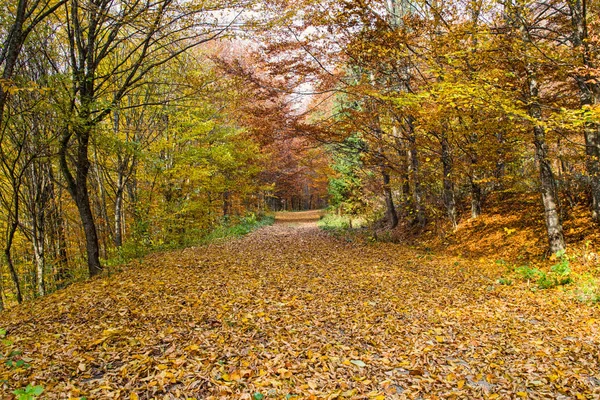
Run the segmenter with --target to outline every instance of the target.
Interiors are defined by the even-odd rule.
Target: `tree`
[[[164,65],[195,46],[216,39],[225,33],[227,26],[207,22],[211,12],[238,5],[236,2],[223,4],[217,7],[209,3],[183,2],[164,0],[153,3],[122,1],[116,2],[104,0],[70,0],[66,5],[64,20],[64,32],[67,38],[69,69],[73,83],[68,94],[69,102],[65,110],[67,123],[63,128],[59,150],[60,167],[70,193],[77,207],[85,233],[88,268],[90,277],[100,273],[99,247],[97,230],[90,202],[88,179],[90,168],[89,150],[91,138],[96,128],[132,89],[146,84],[145,79],[150,72]]]

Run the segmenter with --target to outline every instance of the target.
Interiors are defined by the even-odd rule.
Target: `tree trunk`
[[[441,155],[443,178],[443,198],[449,219],[452,225],[453,229],[457,229],[457,215],[455,198],[454,187],[452,176],[452,167],[453,169],[452,160],[448,139],[445,133],[443,133],[440,140],[441,148]]]
[[[12,259],[11,251],[14,238],[18,225],[18,222],[14,221],[8,227],[6,243],[5,244],[4,253],[5,259],[7,263],[11,277],[15,286],[15,293],[18,304],[22,303],[23,299],[20,286],[19,278]]]
[[[117,188],[115,197],[114,212],[114,243],[117,248],[122,247],[123,241],[123,225],[122,221],[123,213],[123,204],[124,186],[122,186],[122,177],[123,176],[119,175],[117,184]]]
[[[96,227],[90,203],[87,184],[85,188],[80,190],[76,195],[76,203],[85,234],[86,244],[86,249],[88,260],[88,269],[90,277],[94,276],[102,272],[102,269],[99,258],[100,250]]]
[[[19,0],[16,9],[15,19],[6,36],[2,44],[3,51],[1,52],[4,57],[0,60],[0,64],[4,66],[1,77],[4,80],[9,82],[13,77],[13,73],[15,69],[19,55],[25,40],[23,29],[27,15],[27,0]],[[3,85],[0,85],[0,124],[2,124],[6,102],[9,96],[9,91],[4,89]]]
[[[497,159],[494,175],[497,181],[497,188],[502,189],[505,172],[506,168],[504,158],[505,153],[503,148],[505,140],[503,132],[499,131],[496,136],[498,142],[499,148],[497,151],[498,161]]]
[[[386,208],[386,218],[388,222],[390,229],[394,229],[398,224],[398,218],[394,204],[393,200],[392,191],[390,185],[390,175],[383,166],[381,172],[383,179],[383,189],[385,198]]]
[[[230,192],[229,190],[225,190],[222,195],[223,201],[222,211],[224,217],[228,217],[231,213],[231,205]]]
[[[50,171],[51,167],[48,162],[42,160],[38,160],[31,163],[29,170],[28,190],[29,194],[27,201],[32,230],[32,242],[34,257],[36,285],[36,295],[43,296],[46,291],[45,284],[46,262],[45,264],[46,252],[46,212],[51,199],[52,192],[51,191],[52,183],[50,180],[52,175]],[[41,146],[37,145],[29,150],[33,154],[37,151],[42,151]]]
[[[537,80],[537,65],[529,63],[525,65],[525,73],[527,89],[528,113],[534,121],[533,131],[535,151],[535,156],[539,166],[540,189],[544,211],[545,221],[550,252],[555,253],[566,248],[563,233],[557,185],[548,156],[548,152],[545,137],[545,129],[540,123],[542,116],[542,110],[539,101],[539,84]],[[527,55],[528,50],[532,45],[527,24],[520,8],[517,7],[506,15],[515,12],[514,21],[523,41],[523,53]]]
[[[392,129],[395,142],[396,151],[399,158],[398,166],[400,178],[401,202],[400,207],[399,216],[403,218],[407,216],[408,210],[410,210],[410,200],[411,196],[410,187],[410,179],[409,154],[404,140],[400,137],[398,128],[395,125]]]
[[[410,147],[409,151],[411,162],[411,172],[413,183],[413,202],[415,214],[415,222],[420,226],[425,226],[426,222],[425,211],[423,203],[423,197],[419,174],[419,167],[418,152],[416,144],[416,136],[414,132],[413,118],[408,116],[407,120],[408,134],[409,132],[408,139]]]
[[[539,166],[539,172],[541,196],[544,207],[547,232],[549,247],[549,251],[554,254],[559,251],[565,250],[565,243],[563,233],[558,193],[556,181],[554,176],[548,154],[545,138],[545,130],[541,125],[537,124],[533,127],[534,137],[535,153]],[[529,115],[537,121],[541,119],[541,107],[537,99],[539,91],[538,83],[534,72],[529,67],[527,72],[530,100],[529,111]]]
[[[586,149],[586,167],[590,182],[590,189],[592,201],[591,210],[592,218],[595,222],[600,223],[600,141],[600,127],[592,123],[587,123],[584,130]]]
[[[34,215],[32,215],[32,241],[34,253],[34,258],[36,269],[36,292],[38,296],[45,296],[45,285],[44,281],[45,275],[45,203],[44,199],[38,197],[37,200],[41,200],[34,206]],[[43,190],[46,188],[37,188]]]
[[[65,228],[59,201],[62,197],[62,189],[56,192],[53,184],[54,178],[52,168],[49,168],[48,172],[50,185],[49,190],[49,195],[51,202],[49,216],[50,221],[49,225],[51,230],[51,234],[54,239],[54,251],[57,267],[55,270],[55,280],[58,288],[63,288],[68,276],[68,263],[67,242],[65,232]]]
[[[600,85],[595,78],[587,71],[593,71],[596,67],[593,56],[591,52],[588,34],[586,0],[573,0],[567,2],[570,8],[573,33],[570,37],[576,57],[580,58],[585,74],[576,74],[575,78],[580,90],[580,103],[582,107],[590,107],[600,104]],[[586,167],[589,178],[592,201],[592,217],[595,222],[600,223],[600,124],[588,120],[584,126],[584,135],[586,147]]]
[[[3,296],[3,284],[1,274],[2,276],[2,271],[0,268],[0,311],[2,311],[5,309]]]
[[[469,176],[469,178],[471,189],[471,218],[474,219],[478,218],[481,214],[482,206],[482,192],[481,185],[479,184],[474,176]]]
[[[45,252],[43,218],[41,221],[38,221],[34,227],[33,238],[33,242],[34,256],[36,268],[36,291],[38,296],[45,296],[45,285],[44,281],[45,273]]]
[[[61,169],[67,183],[67,187],[77,207],[84,231],[86,242],[86,249],[88,269],[90,277],[97,275],[102,272],[99,256],[100,251],[98,237],[89,197],[89,190],[87,184],[87,180],[90,166],[90,162],[88,156],[88,149],[90,132],[88,127],[83,127],[76,133],[77,143],[77,151],[75,171],[75,176],[72,175],[68,165],[67,158],[68,145],[71,135],[68,131],[64,133],[61,141],[61,145],[59,153]]]

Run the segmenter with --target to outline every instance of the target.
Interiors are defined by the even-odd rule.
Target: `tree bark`
[[[382,166],[381,171],[383,182],[383,189],[385,198],[386,208],[386,218],[388,222],[389,229],[394,229],[398,224],[398,218],[394,204],[393,200],[392,191],[390,185],[390,176],[387,170]]]
[[[123,178],[121,174],[119,174],[117,184],[117,188],[115,196],[114,213],[114,245],[118,248],[122,247],[123,241],[123,201],[124,193]]]
[[[544,208],[546,226],[550,253],[554,253],[565,250],[565,243],[560,212],[560,207],[557,186],[550,161],[548,157],[548,152],[545,137],[545,129],[539,124],[535,124],[533,128],[535,151],[535,155],[539,165],[539,174],[541,195]],[[539,91],[539,86],[534,72],[531,67],[527,67],[527,74],[530,102],[528,112],[531,117],[538,122],[541,118],[541,107],[537,99]]]
[[[31,178],[30,213],[32,225],[32,242],[34,253],[34,257],[36,276],[36,292],[39,297],[45,295],[45,285],[44,281],[45,275],[45,224],[46,208],[49,201],[49,188],[48,175],[45,170],[51,167],[42,164],[44,162],[34,162],[31,166]]]
[[[231,212],[231,205],[230,192],[229,190],[225,190],[222,195],[222,202],[223,200],[222,209],[223,217],[227,217],[230,216]]]
[[[587,72],[596,68],[591,55],[588,34],[586,0],[572,0],[567,2],[570,8],[573,32],[570,36],[574,51],[581,62],[582,69],[587,73],[576,73],[575,78],[580,91],[580,103],[583,108],[595,106],[600,104],[600,84],[596,78]],[[600,223],[600,124],[588,120],[584,125],[584,136],[586,148],[586,164],[592,201],[591,210],[594,222]]]
[[[535,148],[535,156],[539,166],[540,191],[544,210],[544,216],[550,253],[555,253],[566,249],[563,232],[557,186],[549,158],[545,136],[545,128],[539,123],[542,118],[542,110],[539,101],[539,84],[537,78],[537,65],[526,60],[524,68],[525,75],[527,111],[533,122],[533,140]],[[528,49],[533,45],[528,30],[527,24],[520,5],[507,10],[507,15],[512,15],[514,26],[519,31],[523,46],[522,52],[524,57],[528,57]]]
[[[408,140],[410,148],[409,150],[411,165],[411,173],[413,184],[412,188],[413,190],[413,202],[415,214],[415,223],[422,227],[426,225],[425,208],[424,210],[422,189],[419,174],[419,169],[420,167],[418,157],[418,151],[416,143],[416,136],[414,132],[413,118],[408,116],[407,120],[408,136]]]
[[[33,242],[34,256],[36,268],[36,292],[38,296],[45,296],[45,284],[44,280],[45,276],[45,263],[44,222],[44,211],[41,210],[34,218],[36,221],[33,227]]]
[[[59,201],[62,196],[62,190],[56,191],[53,183],[55,179],[52,168],[49,168],[48,172],[49,178],[49,197],[51,201],[49,215],[49,224],[51,231],[51,236],[53,239],[54,254],[57,267],[54,271],[54,278],[58,288],[63,288],[68,276],[68,263],[67,242],[65,232],[65,228]]]
[[[19,279],[12,257],[12,251],[11,253],[12,245],[14,240],[14,236],[18,227],[18,222],[17,217],[13,217],[13,221],[10,222],[7,231],[7,236],[5,245],[4,250],[4,254],[9,270],[12,279],[15,287],[15,293],[17,301],[20,304],[23,300]],[[18,203],[15,207],[15,212],[18,216]],[[14,200],[19,201],[17,195]]]
[[[87,182],[89,172],[90,164],[88,157],[88,151],[90,132],[88,127],[76,127],[80,130],[74,135],[78,138],[75,171],[75,176],[73,176],[69,167],[67,160],[68,145],[72,134],[68,130],[63,134],[59,154],[60,162],[60,166],[67,183],[67,188],[73,199],[76,205],[84,231],[86,242],[86,249],[88,269],[90,277],[97,275],[102,272],[102,268],[99,257],[100,251],[96,227],[91,207]]]
[[[474,219],[478,218],[481,214],[482,206],[482,192],[481,185],[479,184],[474,176],[469,176],[469,178],[471,189],[471,218]]]
[[[99,238],[99,245],[101,242],[100,250],[104,258],[107,259],[107,237],[109,241],[109,237],[112,236],[110,220],[108,214],[108,210],[106,198],[106,192],[103,179],[97,152],[97,145],[94,145],[93,157],[94,163],[93,174],[96,179],[98,194],[95,198],[96,212],[95,214],[100,216],[100,224],[96,226]]]
[[[441,148],[441,155],[443,178],[443,198],[448,217],[452,225],[453,229],[457,229],[457,214],[453,180],[452,177],[452,170],[453,166],[449,143],[446,133],[442,133],[440,140]]]

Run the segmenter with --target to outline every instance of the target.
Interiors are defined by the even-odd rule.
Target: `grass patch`
[[[354,218],[347,216],[340,216],[336,214],[326,214],[318,221],[317,225],[322,229],[328,231],[345,231],[351,229],[363,227],[365,223],[364,219],[360,218]]]
[[[504,276],[498,279],[497,283],[504,285],[512,285],[511,277],[529,283],[534,283],[536,289],[549,289],[572,284],[576,275],[572,273],[570,265],[570,257],[563,251],[555,253],[551,258],[555,263],[546,271],[527,265],[518,266],[510,265],[503,260],[497,260],[495,264],[505,266],[508,272],[508,276]]]
[[[577,300],[583,303],[595,304],[600,303],[600,287],[599,280],[590,276],[587,276],[578,282],[574,291]]]

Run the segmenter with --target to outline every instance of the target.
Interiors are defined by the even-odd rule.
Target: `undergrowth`
[[[570,286],[570,291],[578,301],[586,303],[600,303],[600,287],[598,279],[588,273],[580,274],[576,273],[572,270],[570,262],[571,258],[563,251],[559,251],[550,258],[555,262],[547,271],[539,268],[528,265],[524,265],[518,266],[509,264],[503,260],[497,260],[496,264],[505,266],[507,270],[507,274],[499,278],[496,283],[509,286],[513,284],[514,280],[525,282],[529,285],[532,285],[531,290],[542,290]]]
[[[335,214],[326,214],[316,223],[320,228],[327,231],[346,231],[350,229],[359,228],[364,227],[366,224],[365,219],[361,218],[346,216],[342,216]]]
[[[527,265],[516,266],[507,264],[504,260],[500,260],[496,261],[497,264],[506,266],[510,276],[501,277],[497,282],[504,285],[511,285],[513,282],[512,278],[523,281],[525,281],[529,284],[533,283],[537,289],[548,289],[573,283],[573,276],[568,255],[563,250],[552,256],[556,263],[550,267],[549,271],[545,271],[538,268]]]
[[[251,213],[243,217],[236,219],[225,219],[218,225],[208,232],[197,229],[190,229],[180,240],[167,243],[154,243],[150,241],[125,243],[122,247],[115,250],[108,259],[104,261],[104,265],[109,268],[109,272],[120,272],[119,266],[135,259],[140,259],[151,253],[155,252],[173,250],[197,246],[205,245],[215,241],[238,237],[245,235],[259,228],[273,224],[275,219],[270,215],[258,215]]]

